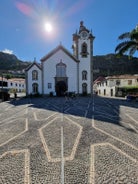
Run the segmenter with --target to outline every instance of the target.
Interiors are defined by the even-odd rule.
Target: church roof
[[[61,45],[59,45],[54,49],[42,58],[41,59],[42,62],[45,61],[53,55],[60,50],[61,50],[65,53],[76,62],[79,62],[79,60],[75,57],[64,47],[60,44]]]
[[[41,65],[37,63],[36,62],[35,60],[34,62],[27,67],[25,71],[27,71],[35,65],[41,70]]]
[[[106,80],[105,77],[101,76],[99,76],[94,82],[94,84],[96,84],[105,80]]]

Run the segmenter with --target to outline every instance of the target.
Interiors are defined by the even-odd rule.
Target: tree
[[[5,77],[7,80],[10,79],[11,79],[11,74],[6,74]]]
[[[131,32],[127,32],[122,34],[117,38],[120,40],[126,40],[122,42],[117,45],[115,49],[116,54],[120,56],[126,53],[128,53],[128,54],[131,58],[138,49],[138,24],[135,29],[134,28]]]

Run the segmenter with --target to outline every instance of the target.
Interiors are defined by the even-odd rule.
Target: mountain
[[[94,76],[94,80],[99,76],[110,76],[114,75],[131,74],[138,74],[138,58],[133,57],[130,60],[128,56],[122,56],[118,58],[115,54],[108,54],[106,55],[98,56],[94,56],[93,61]]]
[[[93,59],[94,78],[94,81],[97,77],[102,76],[106,76],[126,74],[138,74],[138,58],[135,58],[129,59],[128,56],[123,56],[119,58],[114,54],[108,54],[106,55],[94,56]],[[14,55],[8,54],[1,52],[0,53],[0,73],[4,72],[5,73],[10,73],[10,71],[15,71],[16,74],[16,71],[23,71],[24,74],[24,69],[28,67],[31,63],[32,62],[22,61],[19,59]]]
[[[6,53],[0,52],[0,73],[4,71],[4,72],[6,71],[8,72],[9,70],[16,71],[21,71],[27,67],[31,62],[25,62],[18,59],[15,55]]]

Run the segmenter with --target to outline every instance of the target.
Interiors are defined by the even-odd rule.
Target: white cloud
[[[1,52],[9,54],[13,54],[13,51],[8,49],[5,49]]]

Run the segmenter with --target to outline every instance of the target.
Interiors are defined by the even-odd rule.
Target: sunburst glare
[[[53,31],[53,26],[50,22],[46,22],[44,25],[44,27],[47,33],[48,31],[49,33]]]

